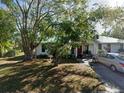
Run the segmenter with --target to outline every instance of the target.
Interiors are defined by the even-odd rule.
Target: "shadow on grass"
[[[16,61],[23,60],[24,56],[25,55],[20,55],[22,56],[17,56],[8,58],[5,60],[10,61]]]
[[[12,92],[16,93],[14,92],[20,92],[25,93],[30,91],[36,88],[37,88],[41,89],[38,87],[41,87],[44,81],[43,82],[43,78],[46,78],[42,76],[44,75],[43,74],[48,70],[54,67],[54,65],[52,64],[45,64],[45,63],[43,60],[42,62],[38,62],[34,63],[36,62],[31,63],[29,62],[30,63],[23,62],[8,64],[6,64],[0,65],[0,72],[1,70],[6,72],[7,70],[11,71],[11,73],[7,75],[4,75],[0,77],[0,93]],[[12,69],[9,69],[10,68]],[[6,70],[3,70],[4,69]]]
[[[81,63],[76,59],[77,58],[69,59],[62,58],[58,60],[59,62],[59,64],[72,63],[70,64],[75,63]]]
[[[88,67],[84,66],[80,66],[80,64],[61,64],[55,67],[55,65],[48,60],[47,59],[43,60],[43,59],[41,60],[37,60],[30,62],[22,62],[14,63],[8,64],[10,63],[0,65],[0,93],[7,93],[5,92],[12,93],[29,93],[33,91],[33,93],[77,93],[78,90],[83,91],[83,92],[84,93],[92,93],[90,92],[84,92],[85,91],[91,91],[93,87],[100,84],[99,82],[100,82],[97,78],[94,72]],[[74,63],[71,61],[67,62],[70,63]],[[64,91],[66,92],[63,92]],[[74,92],[71,92],[72,91]]]

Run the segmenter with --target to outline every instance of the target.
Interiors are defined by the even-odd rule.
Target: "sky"
[[[124,7],[124,0],[89,0],[89,5],[90,9],[97,7],[92,5],[96,4],[94,3],[98,3],[98,5],[108,6],[109,7],[113,8],[120,7]],[[96,26],[96,31],[97,29],[98,34],[102,34],[104,32],[104,28],[102,27],[103,26],[98,23]]]
[[[98,3],[100,5],[106,5],[110,7],[114,8],[118,6],[120,7],[124,7],[124,0],[89,0],[90,4],[91,5],[95,3]]]

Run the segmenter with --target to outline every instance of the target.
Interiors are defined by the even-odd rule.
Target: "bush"
[[[100,56],[104,56],[105,55],[105,51],[101,50],[98,50],[98,55]]]
[[[63,58],[60,58],[59,61],[60,65],[62,63],[79,63],[79,60],[78,62],[76,58],[69,58],[71,59],[67,58],[69,59],[65,58],[67,59]]]
[[[14,57],[16,54],[14,50],[12,50],[8,51],[8,52],[4,54],[4,57]]]
[[[48,55],[38,55],[37,57],[38,59],[45,58],[49,58]]]

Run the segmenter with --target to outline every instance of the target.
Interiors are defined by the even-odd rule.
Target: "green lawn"
[[[0,93],[13,92],[20,92],[25,93],[29,92],[38,93],[68,93],[72,91],[74,93],[75,93],[78,91],[89,91],[95,89],[95,86],[99,85],[100,81],[97,77],[96,73],[89,67],[84,66],[77,63],[69,64],[71,63],[65,64],[61,64],[57,66],[56,66],[48,60],[44,59],[45,60],[37,60],[30,62],[21,62],[7,61],[3,59],[1,60],[0,61]],[[96,88],[98,90],[104,90],[104,86],[102,85],[101,85]]]

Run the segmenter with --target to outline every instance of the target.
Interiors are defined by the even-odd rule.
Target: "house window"
[[[45,47],[46,46],[42,45],[42,52],[45,52]]]
[[[71,50],[71,54],[74,54],[74,48],[72,46]]]
[[[111,52],[111,44],[107,44],[107,52]]]
[[[120,49],[123,49],[123,44],[120,44]]]
[[[101,50],[102,48],[102,44],[98,44],[98,49]]]

